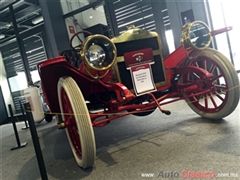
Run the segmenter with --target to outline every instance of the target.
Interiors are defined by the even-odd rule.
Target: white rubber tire
[[[64,110],[63,106],[64,106],[62,98],[61,91],[64,90],[69,101],[71,105],[71,107],[76,124],[79,137],[76,138],[76,139],[80,138],[81,152],[82,153],[81,157],[78,156],[76,146],[75,148],[74,143],[69,134],[70,130],[67,126],[66,128],[66,132],[72,151],[76,161],[79,166],[83,168],[88,168],[92,166],[93,166],[96,154],[96,150],[95,139],[92,125],[88,110],[86,105],[85,100],[81,92],[81,91],[75,81],[70,77],[63,77],[59,79],[58,86],[58,98],[61,111],[63,120],[66,121],[68,120],[64,118],[68,115],[64,115],[64,113],[70,113],[68,112],[64,112]]]
[[[191,109],[202,117],[212,119],[221,119],[227,116],[233,112],[237,106],[239,102],[240,94],[239,79],[237,74],[236,71],[228,58],[218,51],[209,48],[201,51],[195,51],[189,55],[193,57],[199,56],[196,59],[199,57],[207,57],[213,60],[222,71],[222,73],[223,73],[227,83],[228,83],[228,97],[226,100],[225,106],[219,110],[213,113],[206,112],[199,109],[188,99],[186,101]],[[193,59],[187,59],[189,60],[185,63],[187,64],[195,60]]]

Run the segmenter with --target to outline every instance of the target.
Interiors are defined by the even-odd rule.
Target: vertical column
[[[16,37],[18,44],[20,52],[23,62],[23,66],[26,74],[27,82],[32,82],[31,75],[29,70],[29,66],[27,57],[26,52],[23,41],[19,36],[19,31],[17,25],[17,23],[15,17],[14,11],[12,6],[9,7],[9,8],[12,18],[12,22],[16,36]]]
[[[173,32],[175,48],[177,48],[181,45],[180,41],[181,31],[182,26],[181,21],[180,15],[178,7],[178,3],[174,0],[175,1],[166,1],[167,9],[168,9],[169,17],[171,25],[172,32]]]
[[[163,20],[163,16],[161,11],[162,7],[160,6],[162,6],[162,2],[161,1],[157,2],[159,1],[152,1],[151,3],[152,5],[153,13],[156,26],[156,28],[160,36],[163,49],[162,52],[163,50],[163,56],[165,57],[169,55],[169,51],[167,42],[166,38],[164,25]]]
[[[116,17],[114,13],[113,2],[109,1],[105,1],[104,9],[107,17],[106,18],[109,23],[108,22],[108,26],[110,26],[111,30],[111,34],[114,38],[114,36],[118,36],[119,34],[119,32],[116,21]]]
[[[46,35],[48,40],[48,45],[51,47],[47,47],[51,50],[51,57],[50,58],[59,56],[58,55],[58,51],[62,51],[65,50],[70,49],[69,40],[67,31],[65,23],[65,21],[63,18],[63,13],[60,0],[48,1],[50,0],[41,0],[39,2],[44,20],[44,23]]]

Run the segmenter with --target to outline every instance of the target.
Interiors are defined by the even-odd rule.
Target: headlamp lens
[[[95,67],[100,68],[104,65],[105,60],[106,56],[105,52],[102,47],[93,43],[92,44],[87,51],[86,55],[88,59],[90,64]]]

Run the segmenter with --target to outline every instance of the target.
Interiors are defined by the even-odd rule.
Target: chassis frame
[[[230,114],[237,106],[239,98],[239,82],[236,73],[233,67],[230,62],[226,62],[225,57],[217,51],[211,49],[199,50],[190,49],[186,50],[184,46],[181,46],[163,60],[165,68],[166,78],[167,84],[157,88],[156,92],[149,93],[138,97],[127,88],[124,84],[118,83],[109,83],[105,82],[101,79],[95,79],[80,70],[75,68],[66,61],[65,57],[61,56],[39,63],[38,68],[41,79],[42,87],[46,100],[52,114],[62,114],[63,119],[58,115],[59,128],[64,128],[69,129],[73,126],[76,126],[77,131],[82,131],[78,121],[80,121],[76,116],[73,106],[68,113],[73,113],[73,115],[68,117],[61,112],[61,108],[59,100],[59,91],[57,87],[59,86],[59,79],[69,77],[74,81],[82,94],[84,100],[91,101],[99,105],[94,107],[102,110],[92,112],[89,107],[87,112],[90,126],[104,126],[111,121],[130,114],[139,114],[143,112],[152,112],[157,108],[162,112],[168,115],[172,113],[168,110],[163,110],[161,106],[185,99],[187,102],[192,104],[190,107],[201,116],[214,119],[220,119]],[[83,153],[85,146],[82,138],[83,134],[79,135],[70,131],[66,132],[70,138],[70,143],[76,160],[79,166],[86,168],[93,165],[95,154],[94,150],[91,151],[92,156]],[[232,29],[228,27],[210,32],[212,36],[231,30]],[[226,105],[230,96],[235,96],[237,100],[226,110]],[[220,63],[207,58],[208,53],[214,58],[215,54],[221,59],[225,59]],[[201,59],[194,58],[192,59],[188,56],[196,54],[207,59]],[[223,86],[217,81],[221,78],[225,78],[226,86]],[[216,96],[222,102],[219,106],[212,96]],[[136,98],[141,98],[141,101],[147,100],[147,103],[136,103]],[[210,101],[203,100],[203,106],[199,103],[202,97]],[[220,75],[215,73],[215,69],[219,69]],[[209,101],[213,104],[213,108],[210,108]],[[95,149],[94,144],[88,149]],[[224,110],[224,112],[219,115],[215,115]],[[168,101],[163,101],[170,98],[174,98]],[[224,93],[224,98],[219,94]],[[71,122],[68,118],[73,119]],[[84,101],[82,105],[86,104]],[[89,130],[90,134],[93,132]],[[213,117],[211,114],[215,114]],[[232,91],[230,90],[236,88]]]

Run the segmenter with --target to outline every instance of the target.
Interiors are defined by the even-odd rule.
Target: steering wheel
[[[65,56],[65,58],[69,64],[78,69],[82,61],[81,57],[78,52],[77,52],[74,50],[66,50],[62,52],[61,51],[61,56]]]
[[[83,33],[84,34],[85,33],[89,35],[91,35],[93,34],[88,31],[82,30],[84,31],[80,31],[76,33],[71,37],[70,41],[70,45],[72,49],[76,51],[80,51],[82,49],[82,45],[83,41],[81,39],[78,35]],[[80,44],[76,46],[73,46],[73,40],[76,36],[80,42]]]

